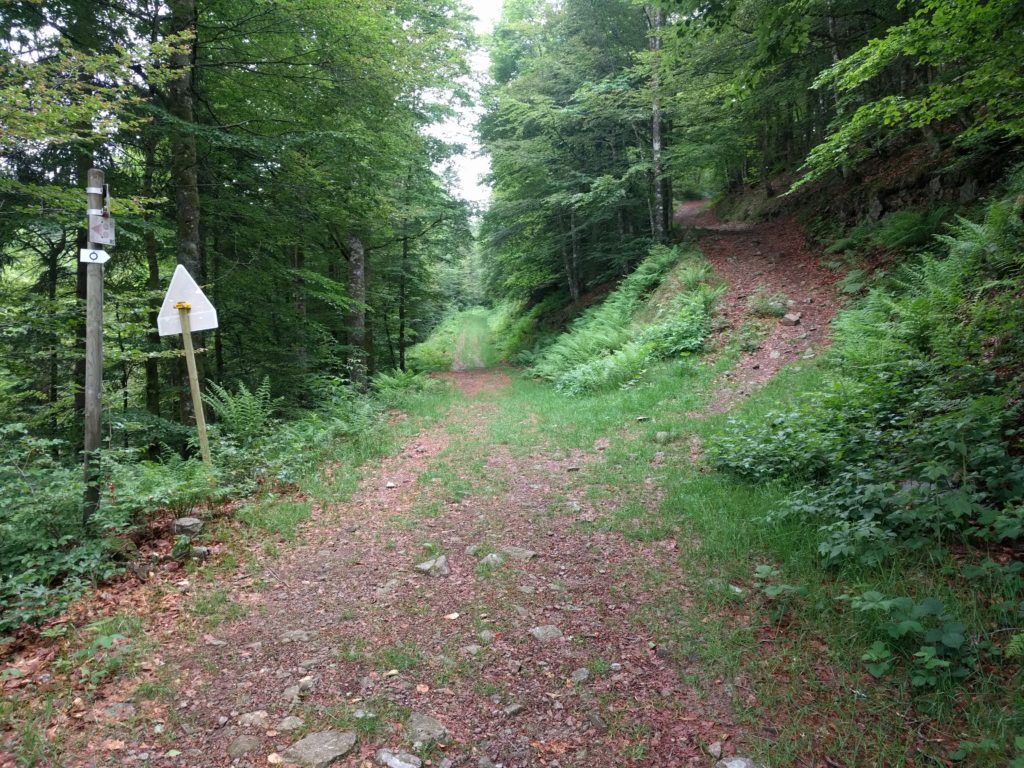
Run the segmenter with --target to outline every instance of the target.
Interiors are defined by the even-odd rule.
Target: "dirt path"
[[[617,503],[613,495],[596,507],[579,472],[601,455],[495,444],[488,431],[511,380],[501,371],[481,370],[447,375],[464,396],[446,417],[371,471],[349,503],[317,506],[296,542],[283,545],[279,557],[254,544],[246,568],[198,591],[214,590],[242,616],[195,632],[193,638],[174,628],[162,636],[159,660],[144,677],[165,680],[166,694],[141,704],[130,683],[111,691],[92,708],[99,723],[67,722],[79,731],[80,756],[66,765],[251,766],[274,764],[301,735],[335,729],[359,734],[354,749],[334,766],[372,766],[378,749],[413,749],[408,723],[422,714],[441,722],[449,735],[445,746],[415,750],[434,766],[708,766],[706,747],[734,730],[727,702],[706,699],[644,629],[643,615],[651,603],[670,595],[675,604],[686,605],[689,591],[673,542],[637,543],[586,524]],[[422,573],[415,566],[444,553],[448,574]],[[127,721],[104,716],[131,706]]]
[[[840,306],[835,287],[838,275],[821,266],[821,255],[810,248],[798,223],[789,218],[758,224],[720,221],[702,200],[681,204],[673,220],[678,227],[695,231],[699,238],[699,247],[729,288],[718,304],[723,323],[719,330],[737,334],[746,326],[749,338],[743,356],[733,370],[728,372],[709,409],[713,412],[723,412],[767,382],[783,367],[803,357],[811,357],[827,343],[830,323]],[[800,315],[794,326],[782,319],[757,317],[750,306],[751,296],[782,297],[787,314]]]

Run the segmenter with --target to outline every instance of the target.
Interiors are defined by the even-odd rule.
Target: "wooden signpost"
[[[84,395],[84,474],[85,486],[83,518],[87,521],[98,508],[100,496],[98,451],[100,447],[101,437],[103,375],[103,295],[104,263],[110,258],[103,245],[114,245],[114,222],[110,214],[104,171],[90,168],[87,175],[88,247],[80,250],[80,261],[87,263],[86,336]]]
[[[161,336],[182,335],[201,454],[212,483],[213,471],[200,386],[191,335],[195,331],[209,330],[218,327],[217,311],[183,265],[178,264],[158,316],[158,331]]]

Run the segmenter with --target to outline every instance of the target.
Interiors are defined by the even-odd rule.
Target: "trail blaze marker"
[[[90,209],[89,222],[89,242],[101,245],[115,245],[115,230],[114,219],[108,214],[96,214],[91,211],[95,209]]]
[[[89,263],[104,264],[110,259],[110,255],[104,250],[96,248],[85,248],[80,250],[80,262]]]
[[[158,329],[160,336],[182,335],[194,411],[202,458],[213,483],[212,464],[197,369],[191,335],[193,331],[209,330],[218,327],[216,310],[183,265],[178,265],[175,271],[158,316]]]

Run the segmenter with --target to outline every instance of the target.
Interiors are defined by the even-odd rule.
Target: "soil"
[[[821,255],[809,245],[798,223],[790,217],[762,223],[722,222],[703,200],[680,205],[673,220],[677,228],[696,237],[701,250],[728,287],[720,301],[716,329],[719,335],[739,333],[744,326],[757,325],[761,330],[751,339],[756,348],[745,352],[733,370],[726,373],[709,406],[709,413],[724,412],[768,382],[783,367],[803,358],[809,359],[817,354],[828,344],[831,321],[840,307],[836,284],[840,275],[821,266]],[[783,297],[786,314],[799,314],[799,321],[789,326],[784,319],[757,317],[748,303],[757,294]]]

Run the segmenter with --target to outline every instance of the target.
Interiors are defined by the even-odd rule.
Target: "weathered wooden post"
[[[87,523],[98,508],[100,496],[99,469],[99,452],[101,437],[103,374],[103,295],[104,263],[110,258],[102,246],[114,244],[114,226],[106,198],[105,175],[101,169],[89,169],[87,177],[88,248],[80,250],[80,261],[87,263],[86,336],[84,398],[84,475],[85,487],[83,509],[83,521]]]

